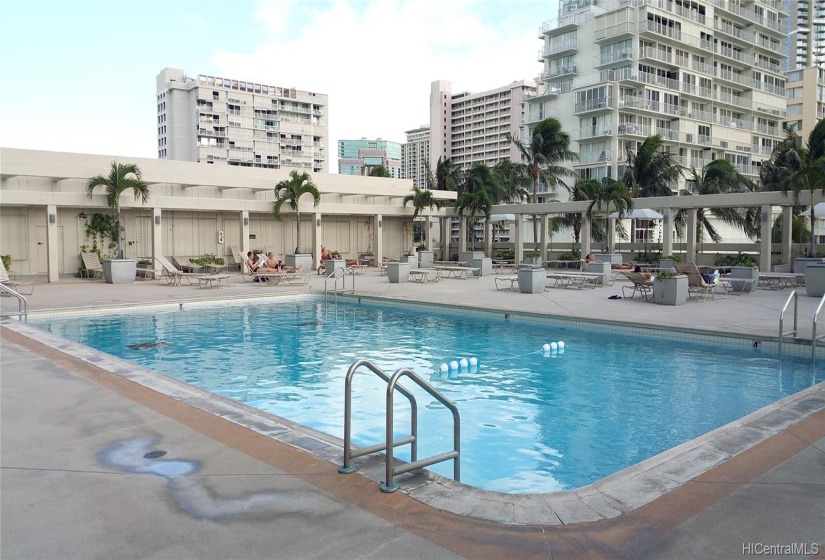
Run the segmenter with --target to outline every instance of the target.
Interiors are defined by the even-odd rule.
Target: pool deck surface
[[[513,496],[463,489],[437,476],[403,475],[399,492],[384,495],[377,486],[382,472],[378,461],[365,461],[354,475],[337,474],[339,442],[119,361],[60,341],[29,326],[3,322],[0,335],[0,557],[12,559],[93,558],[435,558],[735,558],[772,552],[779,558],[825,558],[825,388],[822,383],[712,433],[576,492]],[[552,289],[536,295],[496,289],[493,277],[425,283],[391,284],[374,269],[354,279],[356,295],[534,313],[748,336],[760,341],[777,337],[780,313],[790,290],[762,290],[721,300],[670,307],[633,300],[609,300],[609,295],[622,295],[622,283],[593,289]],[[150,281],[110,286],[99,280],[62,279],[56,284],[38,284],[29,299],[29,311],[177,302],[324,291],[324,279],[314,274],[308,286],[270,286],[232,281],[229,288],[172,287]],[[819,299],[807,297],[802,288],[798,304],[800,337],[810,339],[812,317]],[[12,299],[3,297],[3,312],[12,309]],[[166,451],[161,457],[144,456],[153,451]],[[816,367],[825,368],[821,352]]]

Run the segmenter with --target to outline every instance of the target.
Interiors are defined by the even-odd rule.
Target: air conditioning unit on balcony
[[[729,148],[728,147],[728,142],[726,141],[720,141],[720,148],[725,149]]]

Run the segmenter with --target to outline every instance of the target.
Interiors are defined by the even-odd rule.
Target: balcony
[[[723,103],[748,110],[751,110],[753,106],[753,103],[751,99],[744,98],[740,96],[724,93],[718,93],[717,100],[719,103]]]
[[[634,22],[625,22],[623,23],[607,27],[603,29],[597,29],[594,33],[594,41],[598,43],[601,42],[617,39],[624,37],[629,37],[634,35],[636,31],[636,26]]]
[[[667,26],[662,25],[652,21],[645,21],[639,23],[639,34],[649,34],[651,33],[661,37],[665,37],[678,42],[682,42],[682,35],[681,31],[675,29]]]
[[[629,49],[628,50],[618,51],[602,55],[595,60],[595,67],[599,68],[604,67],[617,67],[633,63],[633,51]]]
[[[569,66],[558,66],[550,68],[541,74],[542,81],[552,80],[577,74],[577,65],[571,65]]]
[[[603,127],[587,127],[579,129],[579,140],[584,140],[596,138],[609,137],[613,135],[613,131],[606,125]]]
[[[630,122],[625,122],[618,125],[617,131],[619,136],[648,137],[652,135],[652,126],[642,125]]]
[[[574,114],[581,114],[591,112],[604,112],[612,109],[612,104],[610,99],[606,98],[600,98],[596,99],[592,99],[580,102],[574,104]]]
[[[581,165],[604,164],[613,162],[615,159],[613,152],[609,150],[604,150],[599,152],[584,153],[580,153],[578,161],[573,164],[581,167]]]
[[[586,13],[575,13],[573,14],[568,14],[561,17],[543,23],[539,30],[539,39],[543,39],[545,35],[557,35],[574,29],[586,20]]]
[[[568,55],[573,54],[578,51],[577,40],[573,39],[568,41],[553,43],[545,46],[539,53],[539,62],[546,58]]]
[[[667,65],[675,67],[679,65],[674,64],[674,58],[672,53],[655,48],[647,47],[643,48],[640,48],[638,55],[640,61],[652,60]]]

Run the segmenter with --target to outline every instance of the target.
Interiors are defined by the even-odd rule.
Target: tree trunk
[[[816,257],[815,246],[815,237],[814,233],[815,229],[815,212],[814,195],[814,191],[812,188],[810,191],[811,198],[810,215],[811,230],[810,235],[810,257]]]
[[[122,260],[124,257],[124,253],[122,244],[121,227],[121,212],[119,206],[117,209],[117,247],[118,245],[117,258]]]
[[[299,248],[300,242],[300,213],[296,211],[297,220],[296,223],[296,241],[295,254],[299,254],[300,252]]]

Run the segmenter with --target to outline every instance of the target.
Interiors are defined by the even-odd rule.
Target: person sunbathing
[[[258,263],[257,273],[262,274],[281,272],[283,265],[281,261],[274,258],[273,252],[269,251],[266,256],[262,256],[260,261]]]

